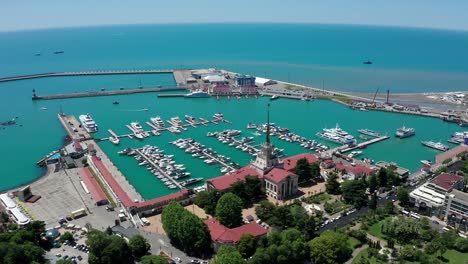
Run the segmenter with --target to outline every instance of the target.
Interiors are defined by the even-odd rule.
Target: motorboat
[[[208,93],[201,90],[196,90],[192,92],[185,95],[184,97],[189,98],[206,98],[210,96]]]
[[[402,127],[397,129],[396,133],[395,134],[396,137],[403,138],[409,137],[415,135],[415,129],[413,128],[408,128],[404,126]]]
[[[421,141],[422,145],[435,149],[442,151],[446,151],[449,150],[449,147],[445,145],[440,142],[426,141]]]
[[[81,115],[80,114],[79,119],[82,125],[88,133],[93,133],[98,131],[98,126],[93,119],[90,114],[85,114],[87,115]]]
[[[118,145],[120,143],[120,139],[117,137],[109,137],[109,142],[110,140],[113,144]]]

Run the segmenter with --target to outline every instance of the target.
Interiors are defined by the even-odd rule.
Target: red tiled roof
[[[75,150],[79,151],[83,150],[81,143],[80,144],[79,140],[75,140],[77,139],[73,140],[73,145],[75,149]]]
[[[95,156],[92,156],[92,160],[95,165],[103,176],[107,182],[123,204],[127,208],[131,207],[135,207],[140,208],[148,206],[166,201],[175,200],[182,197],[188,193],[187,189],[182,190],[178,192],[164,196],[149,200],[137,203],[134,202],[122,188],[105,166],[99,158]]]
[[[213,185],[216,190],[221,191],[222,191],[226,190],[230,188],[232,184],[237,183],[235,182],[240,181],[244,182],[246,176],[256,176],[260,178],[262,178],[262,174],[256,169],[253,167],[249,165],[245,166],[232,173],[225,174],[225,175],[214,178],[207,180],[207,182]]]
[[[120,185],[115,179],[102,162],[101,159],[96,156],[92,156],[92,160],[96,167],[117,196],[124,205],[126,208],[134,206],[134,203]]]
[[[276,168],[271,169],[265,176],[264,174],[265,179],[267,179],[275,183],[279,183],[285,179],[289,176],[293,177],[297,177],[299,176],[287,170]]]
[[[245,234],[250,234],[254,236],[254,237],[258,237],[266,234],[269,231],[264,228],[255,222],[251,222],[247,224],[231,229],[228,228],[223,225],[215,218],[209,218],[203,222],[207,225],[210,232],[211,238],[214,241],[222,243],[237,244],[240,240],[241,236]]]
[[[91,194],[92,198],[96,203],[103,202],[108,202],[108,199],[98,183],[94,177],[91,173],[88,168],[82,168],[80,172],[81,172],[82,177],[83,181]]]
[[[441,187],[446,190],[452,190],[458,182],[463,182],[463,177],[448,173],[443,173],[432,180],[431,183],[435,184]]]
[[[341,163],[337,163],[335,167],[339,170],[343,170],[347,172],[348,173],[352,173],[355,175],[364,174],[368,174],[373,172],[374,170],[365,166],[358,164],[355,166],[345,166],[345,165]]]
[[[283,166],[284,169],[289,171],[295,168],[298,160],[305,158],[307,159],[309,163],[313,163],[318,162],[318,157],[310,153],[303,153],[301,154],[300,154],[286,158],[282,160]]]
[[[164,196],[156,198],[138,203],[135,203],[135,206],[139,208],[140,208],[151,205],[156,204],[167,201],[176,200],[188,194],[188,189],[183,189],[178,192],[174,193]]]

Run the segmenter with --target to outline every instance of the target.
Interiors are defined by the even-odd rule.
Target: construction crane
[[[375,99],[378,92],[380,88],[379,86],[376,90],[374,95],[373,98],[372,103],[368,106],[375,108],[376,106]]]

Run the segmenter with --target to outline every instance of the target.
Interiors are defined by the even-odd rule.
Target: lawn
[[[347,241],[349,246],[353,249],[354,249],[362,245],[362,243],[360,241],[353,237],[349,237]]]
[[[368,258],[369,262],[369,264],[376,264],[387,263],[376,259],[377,258],[373,257],[369,259],[368,257],[368,253],[367,249],[366,249],[362,251],[353,259],[352,264],[357,264],[361,258]]]
[[[381,232],[381,229],[383,221],[380,221],[376,223],[369,227],[368,233],[379,238],[384,239],[385,239],[385,235]]]
[[[348,205],[342,202],[342,201],[337,200],[330,203],[325,203],[324,206],[325,211],[329,214],[332,215],[344,210],[351,207],[351,205]]]
[[[444,258],[448,260],[447,264],[448,263],[453,264],[464,264],[468,263],[468,253],[464,253],[454,250],[447,250],[443,255]]]
[[[304,199],[304,202],[311,204],[312,203],[316,204],[320,204],[328,201],[333,198],[332,197],[332,196],[326,193],[322,193],[320,194],[308,197]]]

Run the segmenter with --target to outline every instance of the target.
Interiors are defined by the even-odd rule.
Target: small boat
[[[364,60],[363,64],[368,65],[374,64],[373,63],[373,62],[369,60],[365,61]]]
[[[279,96],[277,95],[273,95],[270,99],[270,100],[274,100],[279,98]]]
[[[120,103],[118,101],[114,101],[113,103],[112,101],[112,104],[117,105]]]
[[[428,147],[442,151],[446,151],[449,150],[449,147],[439,142],[427,141],[421,141],[421,144]]]
[[[425,165],[428,166],[432,166],[432,164],[433,164],[431,160],[421,160],[420,162]]]
[[[41,107],[41,110],[47,110],[47,108],[45,107]]]
[[[62,54],[65,52],[63,51],[55,51],[54,54]]]
[[[109,139],[113,144],[118,145],[120,142],[119,138],[117,137],[109,137]]]

